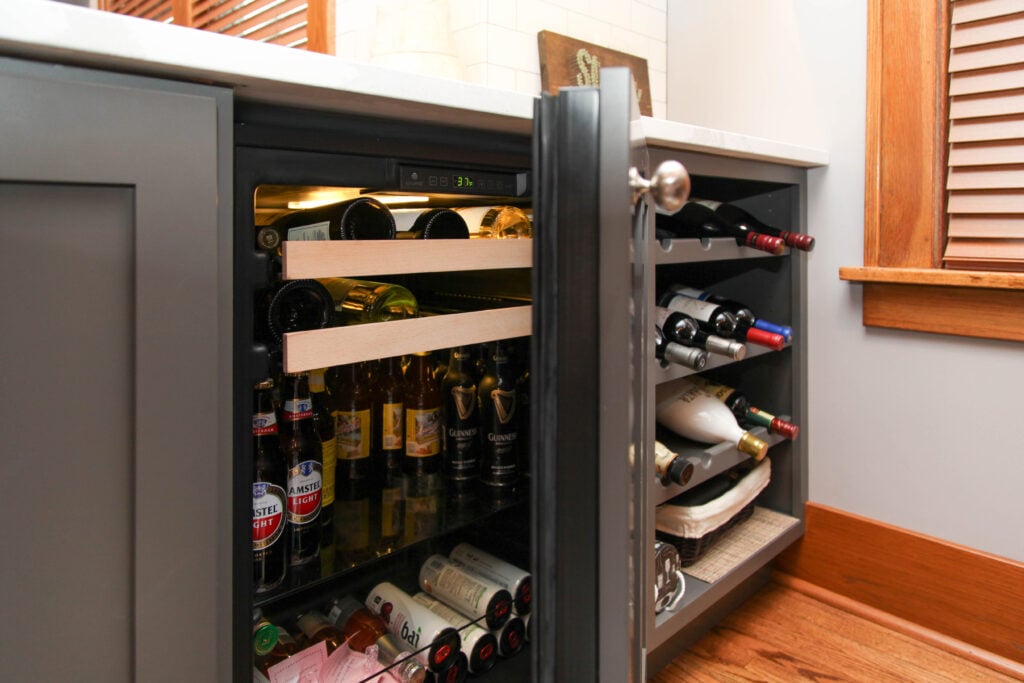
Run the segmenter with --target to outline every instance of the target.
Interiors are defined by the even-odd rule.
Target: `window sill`
[[[863,324],[869,326],[1003,340],[1024,341],[1024,274],[992,272],[930,269],[865,267],[840,267],[840,279],[863,284]]]

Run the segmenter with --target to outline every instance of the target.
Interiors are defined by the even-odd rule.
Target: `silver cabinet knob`
[[[661,163],[655,171],[650,180],[644,178],[635,166],[629,169],[629,185],[634,191],[634,201],[645,192],[649,192],[659,208],[674,213],[681,208],[689,196],[691,185],[689,174],[684,166],[679,161],[669,160]]]

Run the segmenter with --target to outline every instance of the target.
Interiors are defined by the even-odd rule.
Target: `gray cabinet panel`
[[[2,432],[20,432],[24,452],[34,460],[49,451],[39,492],[46,515],[6,509],[17,504],[17,477],[0,477],[0,505],[22,528],[0,532],[6,549],[32,544],[24,556],[3,559],[3,604],[21,615],[3,649],[14,656],[0,659],[0,679],[47,680],[20,645],[58,641],[68,669],[89,680],[226,680],[230,674],[231,284],[230,205],[230,148],[231,98],[224,90],[0,58],[0,207],[7,257],[16,267],[0,269],[5,296],[5,327],[21,327],[18,334],[0,336],[1,375],[11,397],[31,391],[41,399],[36,413],[3,411]],[[80,623],[91,618],[106,621],[102,637]],[[80,528],[95,533],[93,546],[75,537]],[[92,671],[97,656],[112,659],[103,673]],[[65,554],[43,547],[67,545]]]

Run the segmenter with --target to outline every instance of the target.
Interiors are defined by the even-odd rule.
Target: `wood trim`
[[[840,272],[840,279],[858,282],[878,282],[898,284],[906,284],[997,289],[1024,289],[1024,274],[1000,272],[932,269],[852,267],[841,267]]]
[[[1017,663],[1024,663],[1024,564],[814,503],[806,504],[806,535],[777,558],[775,565],[781,571],[849,599]]]
[[[799,592],[811,598],[927,644],[946,652],[1009,676],[1024,680],[1024,664],[999,656],[915,623],[895,616],[885,611],[874,608],[817,585],[777,571],[772,574],[772,580],[780,585]]]
[[[864,284],[863,301],[863,324],[871,326],[1012,341],[1024,341],[1024,290],[1008,290],[961,287],[948,287],[879,283]]]
[[[945,64],[948,47],[948,1],[906,2],[901,0],[874,0],[868,3],[868,38],[864,265],[875,266],[931,268],[940,266],[944,232],[944,194],[946,94]]]
[[[307,44],[308,50],[329,54],[335,54],[336,45],[335,0],[309,0],[307,8]]]

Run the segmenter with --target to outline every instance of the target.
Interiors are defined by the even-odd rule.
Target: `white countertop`
[[[1,0],[0,5],[0,54],[229,87],[242,99],[308,108],[521,133],[530,132],[535,96],[453,80],[428,77],[334,57],[43,0]],[[653,118],[643,118],[642,129],[651,145],[769,161],[804,167],[822,166],[829,160],[826,151]]]

